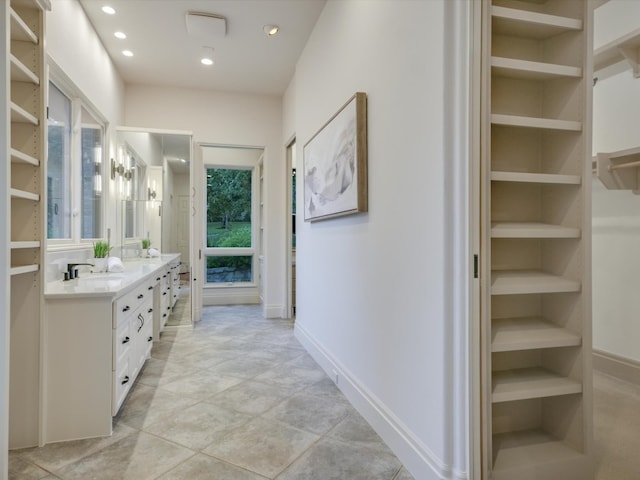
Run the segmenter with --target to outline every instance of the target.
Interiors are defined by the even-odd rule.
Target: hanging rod
[[[638,161],[631,162],[615,165],[609,165],[608,168],[609,171],[614,171],[614,170],[630,168],[636,167],[640,166],[640,160]]]

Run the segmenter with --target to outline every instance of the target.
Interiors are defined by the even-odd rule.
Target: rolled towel
[[[148,255],[151,257],[160,257],[160,251],[154,248],[149,248],[148,251]]]
[[[107,266],[107,270],[110,272],[122,272],[124,271],[124,267],[122,262],[120,258],[116,257],[109,257],[108,259]]]

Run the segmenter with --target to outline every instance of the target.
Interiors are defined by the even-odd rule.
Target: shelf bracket
[[[633,74],[634,78],[640,78],[640,69],[639,49],[637,48],[626,46],[619,46],[618,49],[620,53],[631,67]]]

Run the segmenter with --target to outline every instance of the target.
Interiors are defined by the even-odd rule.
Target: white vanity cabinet
[[[166,297],[165,303],[170,305],[170,262],[180,255],[167,255],[161,260],[142,262],[126,267],[125,273],[103,279],[81,274],[81,278],[66,282],[59,281],[48,284],[45,294],[45,310],[42,341],[43,363],[41,407],[40,444],[112,435],[112,416],[117,413],[150,353],[154,338],[159,338],[158,325],[160,298]],[[167,295],[162,295],[163,284]]]
[[[113,303],[113,323],[114,327],[113,340],[113,346],[112,415],[116,415],[130,388],[150,354],[153,340],[153,292],[157,282],[154,280],[141,286]]]
[[[171,308],[173,308],[178,299],[180,280],[179,274],[180,272],[180,262],[181,261],[177,260],[170,263],[170,275],[171,297]]]

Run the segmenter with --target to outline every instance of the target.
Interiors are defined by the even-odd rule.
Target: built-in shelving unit
[[[591,68],[589,50],[591,43],[592,13],[588,3],[571,0],[483,0],[483,72],[482,179],[483,245],[481,269],[484,289],[481,311],[483,335],[483,478],[498,480],[520,478],[554,480],[587,480],[594,477],[591,468],[590,289],[590,221],[589,186],[590,162]]]
[[[593,68],[595,72],[615,64],[622,61],[626,61],[632,70],[635,78],[640,77],[640,29],[637,29],[617,39],[602,46],[594,51]]]
[[[9,297],[4,303],[8,305],[8,325],[5,331],[10,341],[9,374],[9,407],[8,446],[13,449],[38,445],[40,440],[40,343],[43,296],[43,265],[46,229],[45,186],[44,170],[46,150],[45,88],[44,13],[50,6],[48,0],[8,0],[2,4],[5,31],[9,32],[10,41],[4,52],[10,82],[5,88],[5,106],[10,121],[5,132],[6,192],[9,208],[10,240],[7,246],[9,251]]]

